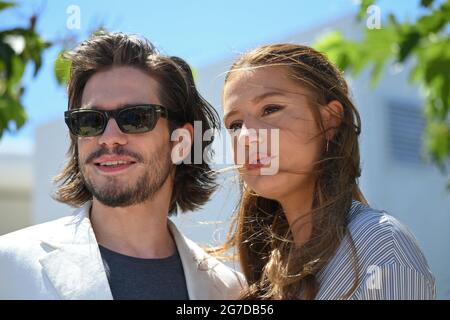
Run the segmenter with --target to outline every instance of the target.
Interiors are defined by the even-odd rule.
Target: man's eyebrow
[[[125,108],[130,107],[145,105],[150,105],[153,103],[144,102],[142,103],[126,103],[118,105],[114,110],[120,110]],[[105,109],[105,108],[98,105],[94,105],[94,104],[89,103],[81,106],[80,109],[86,109],[101,110]]]
[[[90,103],[85,103],[87,104],[81,104],[80,108],[78,109],[94,109],[98,108],[94,105]]]

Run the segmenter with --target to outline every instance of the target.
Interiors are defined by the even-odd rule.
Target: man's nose
[[[103,144],[109,146],[119,145],[123,145],[127,143],[127,134],[123,133],[120,129],[115,119],[109,119],[106,127],[104,131],[101,135],[99,139],[99,144]]]

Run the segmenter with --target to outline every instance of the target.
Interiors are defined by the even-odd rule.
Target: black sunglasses
[[[129,134],[144,133],[152,130],[160,117],[168,118],[169,111],[164,106],[150,104],[138,105],[128,106],[114,110],[82,109],[73,109],[65,112],[65,122],[73,135],[81,137],[91,137],[101,135],[104,131],[110,118],[114,119],[122,132]]]

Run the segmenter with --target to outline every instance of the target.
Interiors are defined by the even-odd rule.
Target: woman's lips
[[[252,170],[256,170],[261,168],[265,166],[266,165],[258,164],[248,164],[244,165],[244,168],[249,171]]]
[[[266,165],[270,164],[272,157],[267,156],[265,157],[259,158],[259,163],[264,164],[262,165]]]
[[[254,170],[269,166],[273,157],[265,155],[263,156],[256,156],[256,158],[253,154],[253,156],[249,158],[252,159],[249,163],[244,164],[244,167],[248,170]]]

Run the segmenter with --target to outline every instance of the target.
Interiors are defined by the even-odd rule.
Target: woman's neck
[[[303,189],[302,191],[293,193],[279,200],[282,207],[292,233],[295,245],[300,246],[307,242],[310,239],[312,231],[312,217],[311,212],[313,201],[313,193]]]

